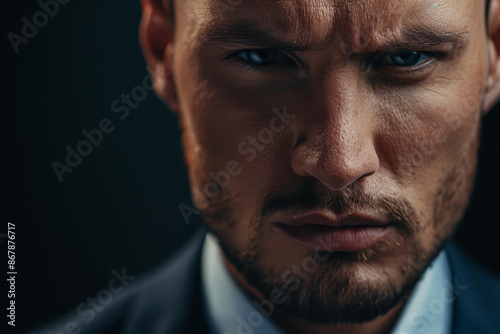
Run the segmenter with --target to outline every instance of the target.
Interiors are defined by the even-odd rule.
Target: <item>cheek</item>
[[[230,218],[237,218],[239,223],[234,225],[233,240],[238,247],[246,245],[249,225],[272,177],[268,174],[278,170],[277,147],[283,147],[286,129],[273,112],[274,107],[281,110],[279,96],[273,104],[267,99],[260,99],[255,94],[247,95],[238,90],[231,89],[218,83],[219,77],[214,78],[203,73],[186,73],[185,81],[188,87],[182,111],[184,146],[192,190],[207,196],[206,185],[214,181],[213,175],[230,175],[230,182],[224,183],[223,192],[213,199],[213,207],[218,208],[222,205],[230,205]],[[230,201],[225,201],[225,195],[230,196]]]
[[[192,162],[199,161],[197,168],[200,172],[221,170],[230,161],[236,161],[246,170],[264,170],[262,162],[270,160],[276,153],[276,149],[288,130],[283,125],[282,120],[277,119],[276,110],[282,111],[286,105],[284,101],[289,102],[287,90],[277,91],[256,84],[249,80],[238,82],[236,74],[226,66],[223,72],[221,67],[216,65],[204,64],[202,60],[214,58],[201,54],[195,56],[198,62],[193,66],[183,68],[180,72],[182,86],[179,93],[182,102],[182,112],[184,136],[190,140],[185,140],[185,145],[191,147],[191,156],[186,159]]]
[[[458,77],[437,79],[424,87],[418,87],[411,93],[387,96],[387,102],[380,107],[382,113],[378,142],[382,167],[388,169],[401,189],[414,200],[425,221],[435,221],[434,214],[442,189],[451,172],[456,173],[465,181],[472,179],[477,143],[480,119],[480,107],[483,85],[482,75],[478,75],[479,80],[473,81]],[[468,191],[467,187],[460,187],[457,181],[448,185],[461,195]],[[448,211],[446,221],[453,220]]]
[[[381,98],[379,119],[381,152],[385,152],[385,166],[390,169],[399,181],[410,187],[420,184],[429,187],[431,182],[437,183],[439,176],[456,163],[468,148],[471,141],[475,140],[480,121],[481,101],[483,97],[487,70],[487,55],[481,27],[474,27],[472,34],[477,34],[476,38],[470,40],[458,56],[451,55],[450,59],[438,64],[438,68],[428,79],[410,86],[396,89],[385,89],[391,93],[379,92]]]

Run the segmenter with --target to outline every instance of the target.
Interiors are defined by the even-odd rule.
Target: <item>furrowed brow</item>
[[[466,37],[469,33],[469,30],[465,30],[457,32],[452,32],[444,30],[435,29],[430,27],[419,27],[402,32],[402,36],[393,41],[385,41],[380,49],[385,50],[417,50],[420,48],[426,48],[444,45],[449,45],[456,49],[464,47],[466,43]]]
[[[202,43],[206,45],[231,48],[231,47],[244,48],[268,48],[293,51],[305,51],[311,48],[311,45],[306,44],[302,44],[296,41],[292,41],[279,38],[270,32],[253,24],[241,22],[243,23],[230,24],[226,25],[210,26],[202,33],[201,38]]]
[[[211,26],[205,29],[201,36],[201,40],[204,45],[226,48],[268,48],[291,51],[306,51],[314,49],[311,44],[306,44],[291,40],[282,39],[276,36],[267,30],[250,23],[241,22],[233,24]],[[465,46],[465,38],[469,31],[465,30],[457,32],[451,32],[430,27],[417,27],[403,32],[401,36],[391,41],[389,40],[385,41],[374,50],[359,50],[360,52],[389,51],[409,50],[423,48],[434,47],[442,45],[451,45],[455,49]]]

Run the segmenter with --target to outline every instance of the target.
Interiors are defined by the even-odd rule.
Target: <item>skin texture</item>
[[[156,93],[178,114],[183,131],[183,144],[194,199],[211,231],[219,238],[226,264],[237,281],[258,301],[270,299],[274,290],[282,293],[271,317],[289,333],[383,333],[389,331],[414,285],[455,229],[467,204],[473,184],[481,119],[500,95],[498,87],[500,12],[499,1],[492,0],[488,33],[485,26],[483,1],[470,0],[442,1],[415,0],[393,1],[384,0],[330,1],[295,0],[291,1],[176,1],[173,11],[168,2],[144,0],[140,37],[145,56],[154,77]],[[342,214],[358,212],[382,215],[394,223],[394,228],[384,240],[369,248],[351,252],[330,252],[327,247],[319,251],[300,245],[272,227],[282,212],[306,212],[312,210]],[[403,50],[425,52],[428,58],[418,65],[409,67],[395,66],[387,56]],[[279,49],[277,60],[263,67],[241,58],[241,50]],[[230,170],[234,172],[223,186],[215,187],[211,174]],[[284,43],[263,43],[259,32],[249,31],[249,27],[259,27]],[[228,33],[243,25],[247,32],[238,40],[230,39]],[[429,31],[446,33],[446,37],[429,36]],[[286,121],[273,119],[279,115],[289,115]]]

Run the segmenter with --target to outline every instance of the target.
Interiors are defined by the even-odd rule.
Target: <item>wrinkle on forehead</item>
[[[333,42],[347,44],[352,51],[374,49],[384,41],[401,35],[401,31],[405,26],[410,24],[417,25],[424,21],[429,23],[438,22],[451,15],[457,15],[457,11],[465,11],[457,9],[464,0],[336,0],[251,0],[199,0],[202,5],[197,11],[204,19],[205,26],[223,24],[228,22],[251,21],[278,36],[285,36],[303,44],[325,45]]]
[[[422,5],[425,1],[398,1],[384,0],[380,1],[358,0],[356,1],[345,1],[338,15],[338,26],[337,35],[342,38],[343,42],[348,43],[352,46],[352,51],[374,48],[385,40],[391,37],[400,35],[400,31],[411,13],[417,13],[422,10]]]
[[[204,4],[196,11],[203,16],[201,26],[211,26],[218,25],[230,22],[250,21],[271,32],[277,36],[284,36],[293,37],[297,43],[307,44],[319,39],[317,37],[332,36],[333,32],[335,13],[335,1],[329,0],[275,0],[271,1],[265,0],[261,1],[255,0],[250,1],[246,0],[203,0]]]
[[[327,0],[300,0],[296,1],[284,0],[277,0],[271,7],[279,6],[279,13],[272,9],[267,11],[267,18],[280,33],[290,34],[296,36],[300,36],[306,39],[311,40],[315,37],[332,35],[335,23],[335,1]]]

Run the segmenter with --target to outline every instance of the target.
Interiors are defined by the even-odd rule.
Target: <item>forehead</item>
[[[382,39],[388,35],[397,35],[402,29],[410,27],[415,28],[423,24],[450,31],[463,29],[481,10],[481,0],[325,0],[194,0],[189,3],[199,31],[222,26],[236,24],[243,22],[254,25],[271,32],[277,36],[293,36],[297,43],[319,43],[330,42],[334,38],[346,39],[352,44],[365,43]]]

